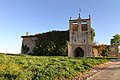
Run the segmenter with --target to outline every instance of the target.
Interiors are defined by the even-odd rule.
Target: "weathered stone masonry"
[[[92,56],[92,49],[91,34],[91,28],[90,19],[90,15],[88,19],[81,19],[80,16],[80,14],[78,18],[78,19],[71,20],[70,18],[69,23],[69,36],[70,40],[69,38],[70,41],[68,43],[68,56],[71,57],[79,57]]]
[[[22,45],[27,45],[27,46],[29,49],[28,53],[32,53],[32,51],[35,46],[35,42],[37,39],[38,38],[34,35],[31,35],[27,36],[20,36],[23,38],[22,43]]]

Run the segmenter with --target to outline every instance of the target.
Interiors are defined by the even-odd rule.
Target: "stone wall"
[[[92,49],[91,34],[91,28],[90,21],[91,23],[90,16],[88,19],[84,19],[80,18],[80,15],[78,19],[75,19],[71,20],[70,18],[69,23],[69,40],[70,38],[68,45],[68,56],[71,57],[86,57],[86,56],[90,57],[94,56],[92,54]],[[80,56],[80,54],[84,54],[84,56]],[[79,56],[76,56],[76,54],[78,54],[79,52]],[[75,50],[78,49],[77,51]]]
[[[116,45],[110,45],[109,50],[109,56],[112,56],[119,57],[118,48],[118,46]]]
[[[93,57],[97,57],[100,56],[98,50],[95,48],[94,47],[92,51],[93,53]]]
[[[109,46],[109,51],[108,56],[111,57],[120,57],[120,54],[118,52],[118,46],[116,45],[107,45],[105,46]],[[102,51],[99,50],[102,48],[99,48],[103,45],[94,45],[93,48],[93,55],[94,57],[98,57],[101,56]],[[103,49],[104,49],[104,48],[103,47]]]
[[[32,51],[35,45],[35,41],[38,39],[34,36],[35,37],[24,37],[22,41],[22,45],[27,45],[27,46],[29,49],[28,53],[32,53]]]

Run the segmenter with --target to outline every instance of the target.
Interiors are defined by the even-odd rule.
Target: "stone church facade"
[[[78,18],[79,19],[72,19],[74,20],[70,19],[69,22],[69,35],[68,50],[68,56],[71,57],[86,57],[87,56],[92,57],[92,49],[91,34],[91,25],[90,21],[91,23],[90,15],[88,19],[81,19],[80,14]]]
[[[81,57],[90,56],[88,57],[92,56],[92,49],[91,34],[91,26],[90,21],[91,23],[90,15],[88,19],[81,19],[80,16],[80,14],[78,18],[78,19],[71,20],[70,18],[69,23],[69,35],[68,50],[68,56],[71,57]],[[26,45],[29,49],[30,50],[26,53],[33,53],[33,49],[35,46],[35,42],[37,39],[37,35],[28,35],[26,32],[26,36],[20,36],[23,38],[22,43],[22,45]],[[21,48],[21,52],[22,54],[22,50]]]

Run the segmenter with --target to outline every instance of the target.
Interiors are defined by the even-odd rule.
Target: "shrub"
[[[23,54],[28,53],[29,49],[29,47],[27,47],[27,45],[22,44],[22,50],[21,51]]]

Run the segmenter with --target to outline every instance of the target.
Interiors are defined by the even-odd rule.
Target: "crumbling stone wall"
[[[32,51],[35,45],[35,41],[37,40],[37,37],[34,36],[30,37],[32,36],[27,36],[25,37],[24,37],[22,41],[22,45],[26,45],[29,49],[30,50],[26,53],[32,53]]]
[[[109,56],[112,56],[119,57],[118,48],[118,46],[116,45],[110,45],[109,50]]]
[[[93,48],[92,53],[93,51],[93,57],[97,57],[101,55],[99,53],[97,49],[98,48]]]

